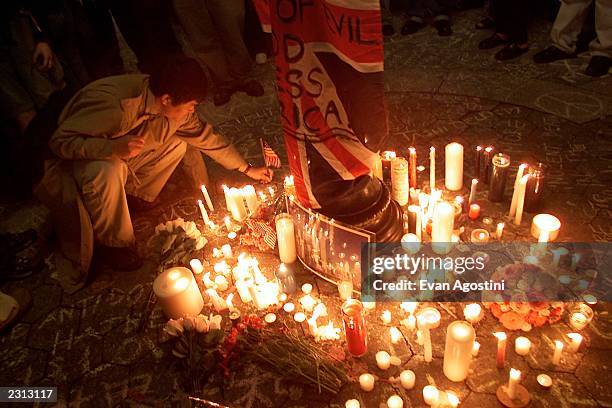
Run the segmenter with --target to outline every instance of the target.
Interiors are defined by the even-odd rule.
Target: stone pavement
[[[513,162],[542,160],[548,167],[548,210],[563,220],[561,241],[611,241],[610,202],[612,195],[612,76],[595,79],[582,75],[588,57],[541,66],[531,63],[531,54],[547,45],[548,23],[535,22],[530,30],[532,52],[511,63],[498,63],[489,52],[477,50],[477,42],[487,34],[471,29],[481,16],[480,10],[456,15],[453,36],[440,39],[430,27],[410,37],[394,37],[385,44],[387,101],[390,121],[389,148],[404,151],[409,145],[424,153],[431,144],[439,148],[452,139],[469,146],[488,143],[511,156]],[[193,192],[188,192],[178,171],[162,194],[162,206],[133,219],[141,252],[150,259],[140,271],[122,274],[100,268],[91,285],[73,295],[65,294],[47,269],[23,281],[4,284],[2,290],[23,286],[33,291],[34,304],[21,323],[0,337],[0,385],[59,386],[61,406],[163,406],[185,402],[189,379],[162,339],[161,330],[165,320],[158,306],[148,315],[151,285],[157,271],[154,258],[147,251],[147,242],[156,224],[173,218],[198,219]],[[537,351],[524,358],[509,350],[506,370],[495,369],[495,342],[490,334],[501,327],[489,312],[476,329],[482,347],[466,383],[450,383],[441,373],[445,326],[461,314],[459,305],[446,304],[441,327],[433,331],[434,361],[425,365],[421,348],[406,331],[404,341],[392,349],[379,318],[382,306],[367,317],[371,342],[367,356],[349,364],[351,374],[369,371],[383,378],[399,374],[399,367],[383,373],[376,368],[374,353],[382,348],[394,352],[402,359],[402,368],[410,368],[418,375],[415,390],[404,391],[383,380],[372,393],[362,393],[355,384],[346,385],[338,396],[320,395],[287,379],[275,377],[260,367],[249,365],[236,372],[224,384],[217,378],[202,379],[199,396],[234,407],[343,407],[346,399],[359,398],[366,407],[377,407],[393,393],[399,393],[410,406],[424,406],[420,392],[429,374],[441,388],[456,391],[465,407],[499,407],[494,394],[497,386],[506,380],[510,365],[526,374],[523,384],[532,392],[533,407],[577,407],[612,406],[612,386],[607,374],[612,371],[612,322],[609,304],[598,304],[595,322],[584,331],[587,347],[578,354],[565,353],[560,367],[549,366],[553,340],[570,331],[565,321],[527,333]],[[260,160],[258,137],[263,135],[286,163],[273,85],[273,68],[269,65],[257,67],[267,95],[256,99],[236,94],[231,103],[220,109],[208,103],[202,113],[254,163]],[[2,229],[16,231],[34,226],[47,235],[44,210],[37,206],[18,203],[2,208]],[[302,271],[299,283],[312,282],[331,312],[339,303],[336,288]],[[245,181],[211,163],[211,172],[217,183],[237,184]],[[556,382],[550,391],[540,391],[534,377],[541,372],[548,373]],[[508,205],[484,205],[483,213],[499,220]],[[267,254],[268,274],[278,262]],[[399,317],[398,305],[389,308]],[[210,254],[210,245],[206,246],[204,255]],[[468,164],[465,176],[472,175]]]

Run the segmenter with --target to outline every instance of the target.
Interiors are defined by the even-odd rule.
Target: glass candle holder
[[[488,197],[491,202],[499,202],[503,200],[507,177],[510,164],[510,156],[498,152],[492,159],[492,165],[489,186],[489,193]]]
[[[529,166],[527,174],[530,176],[527,182],[526,186],[524,204],[524,211],[532,213],[537,211],[542,208],[545,185],[545,167],[543,163],[539,163],[535,166]]]
[[[367,352],[367,334],[363,309],[364,311],[363,305],[359,300],[353,299],[348,299],[341,307],[342,313],[343,325],[345,333],[348,351],[352,356],[359,357],[363,355]]]
[[[278,269],[275,273],[276,278],[279,285],[279,290],[283,293],[291,294],[295,292],[297,287],[294,274],[292,268],[288,268],[284,263],[281,263]]]
[[[585,303],[579,303],[573,305],[569,310],[569,325],[574,329],[579,331],[585,329],[592,320],[594,316],[594,310]]]
[[[291,264],[295,262],[297,258],[296,249],[296,244],[295,231],[293,219],[289,213],[282,213],[277,215],[275,219],[279,255],[282,263]]]

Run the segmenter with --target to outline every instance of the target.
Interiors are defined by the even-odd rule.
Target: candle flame
[[[505,332],[496,332],[492,334],[498,339],[498,341],[506,340],[507,338],[507,336]]]

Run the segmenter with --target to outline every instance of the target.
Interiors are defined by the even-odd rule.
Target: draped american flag
[[[280,158],[268,144],[267,142],[263,141],[263,153],[266,166],[269,167],[280,168],[281,166],[281,162]]]
[[[276,247],[277,235],[275,229],[270,226],[269,224],[264,221],[258,220],[247,219],[246,221],[247,227],[251,230],[257,235],[263,238],[264,242],[272,249]]]

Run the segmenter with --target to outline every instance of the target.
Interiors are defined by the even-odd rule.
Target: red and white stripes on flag
[[[261,3],[258,8],[259,14],[265,9],[269,11],[269,19],[277,52],[275,57],[278,97],[281,110],[281,119],[290,169],[295,181],[296,195],[302,205],[312,208],[322,207],[313,193],[311,174],[309,151],[319,156],[344,180],[350,180],[371,173],[375,154],[366,147],[352,129],[346,103],[360,103],[350,97],[351,87],[361,87],[371,73],[383,72],[383,55],[380,6],[379,0],[253,0]],[[338,75],[336,70],[324,56],[331,55],[333,59],[332,65],[348,67],[348,75]]]
[[[281,162],[280,158],[273,149],[269,146],[267,142],[263,141],[263,152],[265,163],[267,167],[280,168],[281,166]]]
[[[246,221],[247,227],[260,237],[263,237],[264,242],[273,250],[275,248],[277,240],[277,235],[275,229],[270,226],[269,224],[264,221],[248,219]]]

